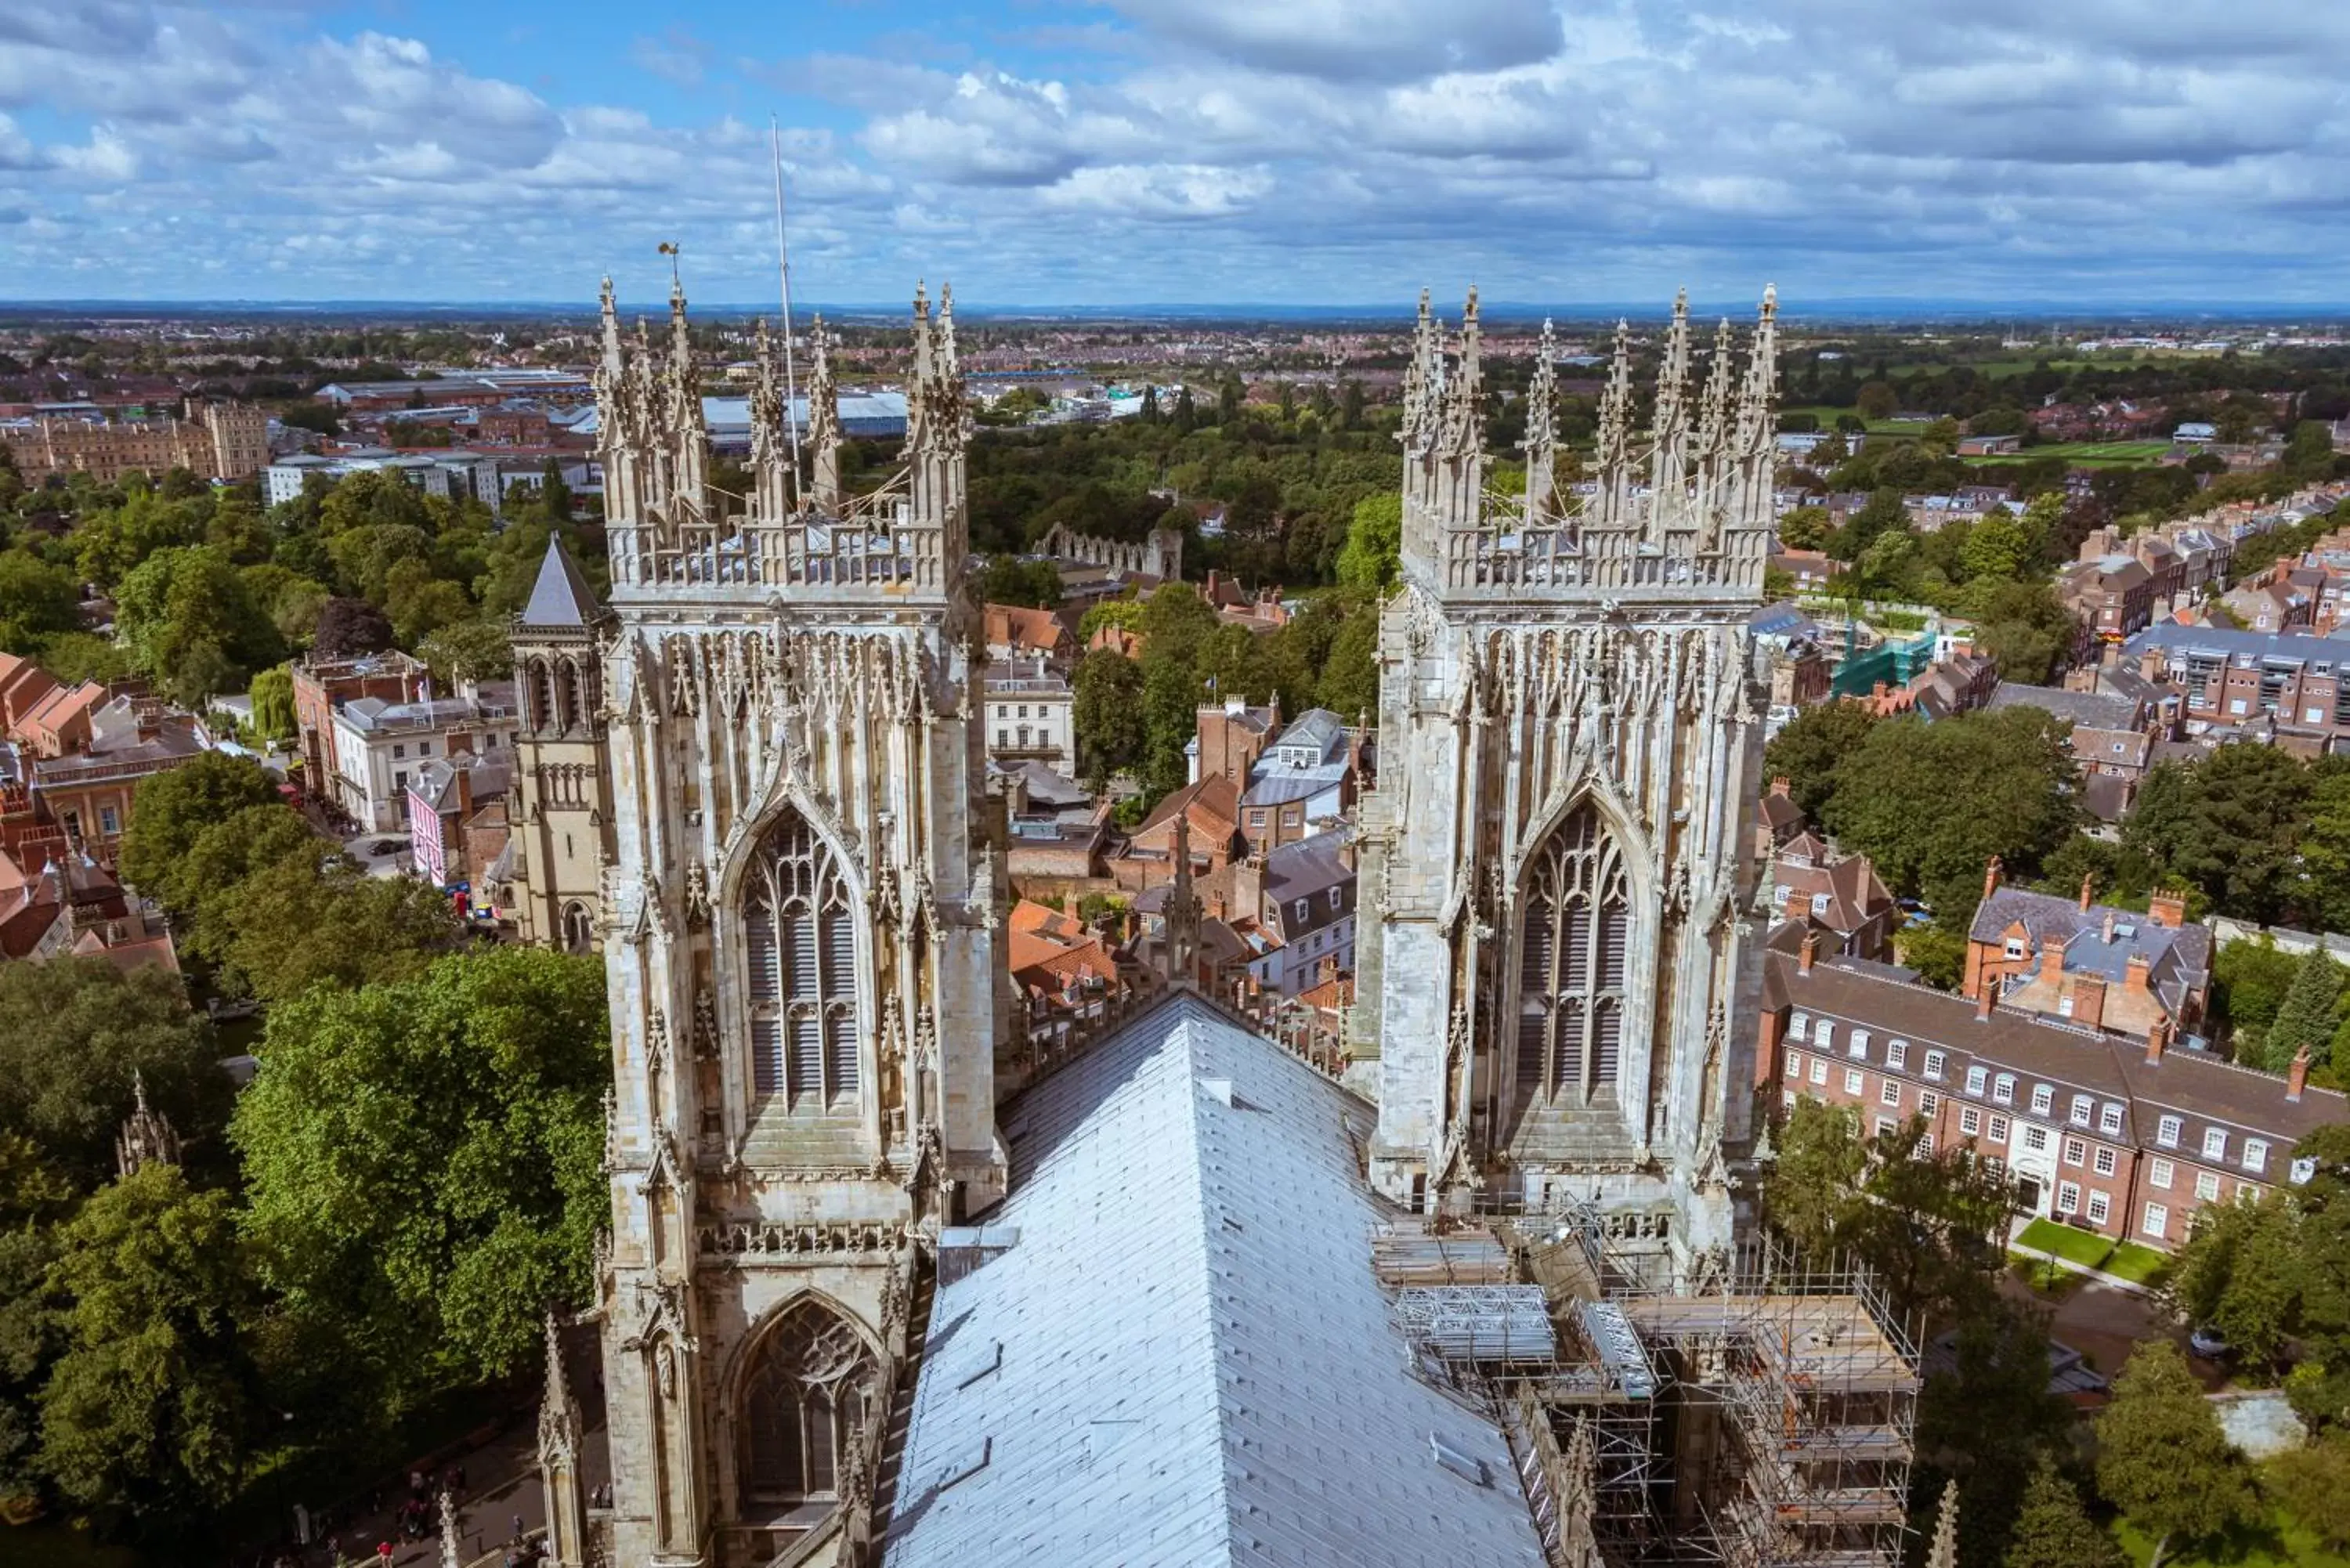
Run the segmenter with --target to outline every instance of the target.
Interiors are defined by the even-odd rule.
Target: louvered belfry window
[[[1612,1088],[1617,1079],[1630,923],[1627,883],[1620,851],[1587,800],[1571,812],[1531,858],[1523,898],[1517,1081],[1520,1097],[1546,1101],[1571,1095],[1586,1100]]]
[[[859,1023],[856,985],[854,908],[850,891],[828,847],[804,818],[794,813],[768,829],[746,879],[743,919],[749,972],[750,1047],[754,1095],[762,1103],[781,1096],[794,1112],[819,1111],[852,1105],[858,1091]]]

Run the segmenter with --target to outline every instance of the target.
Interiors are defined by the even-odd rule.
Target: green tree
[[[2110,1536],[2091,1520],[2076,1488],[2052,1461],[2043,1461],[2033,1473],[2013,1525],[2002,1568],[2122,1568],[2123,1557]]]
[[[2275,1458],[2267,1468],[2271,1490],[2292,1516],[2316,1535],[2324,1548],[2337,1554],[2350,1549],[2350,1437],[2337,1432]]]
[[[2167,1289],[2169,1298],[2191,1323],[2216,1326],[2251,1368],[2272,1367],[2281,1361],[2298,1324],[2303,1281],[2303,1259],[2300,1216],[2291,1198],[2272,1192],[2251,1203],[2206,1205],[2199,1211],[2186,1246],[2180,1251]]]
[[[421,639],[416,651],[438,680],[452,686],[463,681],[498,680],[510,678],[514,666],[510,625],[502,618],[476,616],[449,620]]]
[[[133,1106],[133,1074],[142,1076],[151,1104],[173,1119],[184,1137],[200,1138],[224,1115],[229,1085],[215,1064],[218,1053],[208,1024],[190,1011],[178,978],[149,968],[125,972],[101,958],[58,958],[44,963],[0,963],[0,1134],[27,1137],[48,1166],[83,1186],[94,1184],[112,1169],[116,1132]]]
[[[219,952],[254,995],[267,1002],[281,1003],[319,984],[349,987],[407,978],[452,944],[459,934],[450,908],[440,890],[415,879],[370,877],[348,859],[294,856],[261,867],[224,893],[204,899],[200,911],[208,950]]]
[[[238,1103],[230,1136],[245,1162],[251,1231],[262,1245],[265,1272],[295,1311],[332,1325],[387,1390],[413,1389],[418,1375],[497,1376],[530,1357],[546,1304],[587,1299],[593,1238],[608,1216],[601,1096],[609,1078],[603,966],[594,959],[510,947],[445,958],[418,979],[348,991],[317,989],[271,1012],[259,1075]]]
[[[1857,753],[1880,721],[1867,705],[1855,701],[1830,701],[1804,709],[1772,739],[1765,751],[1765,770],[1771,776],[1788,778],[1790,797],[1814,821],[1835,792],[1839,769]]]
[[[1977,649],[1996,661],[2004,679],[2029,683],[2045,683],[2053,675],[2057,663],[2073,646],[2076,623],[2047,582],[1986,577],[1969,583],[1960,600],[1961,609],[1975,620]]]
[[[240,1336],[239,1323],[257,1314],[258,1303],[228,1193],[191,1191],[179,1167],[155,1162],[102,1190],[61,1231],[47,1288],[59,1305],[58,1330],[64,1347],[40,1396],[40,1467],[65,1496],[82,1508],[126,1513],[151,1530],[167,1529],[216,1505],[241,1476],[255,1420],[255,1369]]]
[[[1106,789],[1111,775],[1133,767],[1142,757],[1148,736],[1143,703],[1144,680],[1141,669],[1134,660],[1104,648],[1088,653],[1076,668],[1073,680],[1073,716],[1079,777],[1097,794]]]
[[[974,591],[987,603],[1050,609],[1057,608],[1061,601],[1061,586],[1058,572],[1050,561],[1023,559],[1012,556],[992,557],[980,575]]]
[[[1780,540],[1788,549],[1815,551],[1825,547],[1834,529],[1830,514],[1823,505],[1809,504],[1793,508],[1780,519],[1778,528]]]
[[[183,887],[177,874],[189,849],[205,830],[251,806],[277,804],[279,798],[276,784],[266,771],[251,758],[209,751],[175,768],[148,776],[137,785],[118,866],[124,880],[173,909],[192,909],[198,889]]]
[[[343,859],[340,848],[316,834],[301,813],[281,803],[249,806],[202,831],[176,866],[172,888],[188,902],[174,909],[184,929],[182,947],[189,955],[216,965],[227,965],[236,928],[235,916],[246,898],[243,883],[260,871],[292,858],[314,867]],[[243,978],[232,971],[215,979],[232,992]]]
[[[2174,1542],[2184,1544],[2208,1540],[2255,1517],[2257,1502],[2247,1468],[2228,1442],[2218,1419],[2175,1345],[2166,1338],[2140,1343],[2114,1381],[2112,1401],[2098,1417],[2096,1477],[2100,1492],[2133,1524],[2156,1540],[2148,1568],[2158,1568]]]
[[[283,665],[256,672],[250,688],[254,729],[264,740],[281,741],[293,739],[297,730],[291,669]]]
[[[2068,1449],[2074,1424],[2072,1409],[2048,1389],[2049,1344],[2040,1316],[2002,1297],[1991,1294],[1970,1305],[1954,1325],[1948,1358],[1929,1374],[1918,1401],[1912,1498],[1921,1502],[1955,1480],[1966,1503],[1960,1515],[1959,1558],[1961,1564],[1998,1564],[2030,1489],[2034,1470]]]
[[[2022,519],[2002,508],[1986,515],[1969,530],[1960,550],[1960,559],[1969,579],[2020,580],[2038,566],[2038,551]]]
[[[2253,1065],[2265,1062],[2263,1044],[2266,1032],[2275,1019],[2299,968],[2299,961],[2265,938],[2258,941],[2236,940],[2220,947],[2213,964],[2213,1012],[2225,1021],[2235,1059]]]
[[[1854,1210],[1862,1200],[1868,1161],[1866,1142],[1856,1111],[1804,1095],[1788,1112],[1779,1133],[1779,1158],[1769,1169],[1762,1194],[1768,1220],[1806,1256],[1824,1257],[1833,1253]]]
[[[78,592],[71,574],[21,547],[0,552],[0,650],[22,655],[36,653],[46,638],[75,630],[80,626]]]
[[[1846,848],[1868,856],[1895,892],[1918,895],[1933,905],[1939,919],[1954,923],[1974,908],[1986,862],[1996,854],[2015,874],[2025,877],[2075,829],[2074,770],[2062,725],[2038,711],[2019,708],[1964,714],[1929,723],[1909,716],[1878,724],[1837,770],[1835,792],[1823,809],[1821,821]]]
[[[1327,649],[1318,688],[1318,703],[1351,722],[1367,717],[1376,720],[1378,706],[1379,684],[1377,652],[1381,610],[1375,605],[1361,605],[1353,609],[1339,627]]]
[[[1870,545],[1887,533],[1906,533],[1908,525],[1907,510],[1898,488],[1885,487],[1876,490],[1865,506],[1849,515],[1846,524],[1831,537],[1826,549],[1835,558],[1849,563],[1858,561]]]
[[[239,687],[252,670],[275,662],[285,651],[275,626],[254,601],[243,577],[228,556],[211,545],[164,549],[151,556],[121,581],[117,598],[117,634],[137,664],[164,691],[187,706],[200,706],[210,695]]]
[[[1865,383],[1859,388],[1856,401],[1856,411],[1863,421],[1878,421],[1887,420],[1899,410],[1898,394],[1889,383],[1877,379]]]
[[[2191,764],[2160,763],[2149,773],[2122,831],[2124,849],[2140,855],[2162,878],[2186,881],[2202,891],[2216,910],[2267,925],[2280,920],[2294,899],[2301,874],[2299,839],[2310,795],[2309,770],[2292,755],[2275,747],[2226,744]]]
[[[1962,982],[1969,944],[1966,924],[1937,919],[1921,925],[1903,929],[1895,937],[1899,963],[1917,971],[1926,983],[1946,991],[1956,991]]]
[[[36,1462],[39,1430],[37,1396],[56,1355],[56,1324],[43,1293],[56,1251],[54,1222],[68,1213],[80,1196],[75,1186],[47,1161],[33,1140],[16,1134],[0,1134],[0,1496],[38,1495],[46,1482]]]
[[[2264,1038],[2265,1064],[2271,1072],[2284,1073],[2299,1052],[2308,1050],[2314,1061],[2323,1064],[2329,1054],[2332,1040],[2340,1022],[2337,1012],[2345,978],[2343,967],[2331,959],[2322,947],[2314,947],[2298,963],[2291,984]]]
[[[2316,920],[2314,929],[2334,931],[2350,929],[2350,773],[2332,772],[2315,780],[2309,798],[2307,825],[2298,836],[2301,850],[2303,891],[2301,898]]]
[[[1399,575],[1403,501],[1399,493],[1375,493],[1358,502],[1353,509],[1350,525],[1337,559],[1337,579],[1342,586],[1378,593],[1393,585]]]

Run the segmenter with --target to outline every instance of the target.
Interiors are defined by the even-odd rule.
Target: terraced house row
[[[1757,1079],[1777,1084],[1783,1106],[1804,1096],[1855,1108],[1867,1132],[1885,1133],[1912,1116],[1923,1116],[1929,1150],[1966,1144],[2016,1176],[2033,1213],[2166,1250],[2184,1242],[2196,1210],[2207,1203],[2244,1200],[2281,1184],[2307,1179],[2292,1152],[2303,1137],[2350,1114],[2343,1094],[2308,1085],[2305,1060],[2282,1077],[2238,1065],[2179,1043],[2169,1017],[2157,1017],[2142,1038],[2003,1007],[2000,986],[1983,986],[1973,999],[1931,990],[1895,966],[1825,953],[1818,935],[1788,922],[1773,932],[1766,966]]]

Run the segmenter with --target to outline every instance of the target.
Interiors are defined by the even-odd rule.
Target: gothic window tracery
[[[744,1492],[753,1502],[785,1503],[837,1500],[846,1456],[875,1414],[878,1364],[855,1327],[830,1306],[811,1297],[790,1307],[760,1343],[745,1383],[743,1404]]]
[[[555,668],[555,700],[553,711],[553,724],[556,729],[567,732],[575,727],[577,706],[577,686],[574,663],[567,658],[556,660]]]
[[[1618,1075],[1630,920],[1627,876],[1619,846],[1587,800],[1561,822],[1530,861],[1521,908],[1521,966],[1517,1080],[1520,1097],[1546,1102],[1571,1096],[1583,1101],[1612,1090]]]
[[[856,981],[854,899],[832,850],[795,811],[768,828],[746,879],[742,911],[749,973],[751,1075],[754,1097],[763,1102],[780,1098],[795,1112],[814,1112],[852,1105],[858,1087],[858,1042],[861,1033]]]
[[[553,684],[548,663],[544,658],[533,658],[527,665],[525,699],[526,706],[526,722],[534,731],[546,731],[553,722],[554,698]]]

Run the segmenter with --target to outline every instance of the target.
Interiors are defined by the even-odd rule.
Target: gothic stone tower
[[[706,435],[681,291],[664,339],[621,333],[606,283],[598,392],[615,625],[602,660],[616,822],[602,907],[617,1086],[607,1153],[614,1221],[599,1288],[614,1473],[613,1561],[629,1566],[832,1561],[841,1539],[862,1532],[864,1434],[884,1418],[893,1340],[903,1334],[903,1259],[912,1231],[987,1207],[1003,1195],[1006,1157],[993,1121],[1003,852],[984,806],[973,614],[958,583],[967,550],[963,481],[968,421],[947,298],[934,318],[918,295],[904,467],[880,493],[845,500],[829,480],[803,503],[763,335],[749,494],[728,496],[706,483]],[[837,474],[837,453],[818,452],[818,474]]]
[[[599,639],[608,632],[613,618],[597,600],[590,587],[558,539],[551,539],[532,594],[511,628],[517,686],[524,719],[517,738],[511,830],[519,862],[517,916],[526,941],[581,954],[594,948],[603,866],[610,858],[612,825],[604,754],[608,737],[602,702]]]
[[[1472,293],[1456,346],[1449,346],[1423,300],[1406,391],[1402,587],[1381,618],[1380,785],[1365,808],[1365,888],[1374,910],[1358,981],[1367,1002],[1356,1023],[1376,1046],[1379,1117],[1373,1179],[1393,1198],[1433,1209],[1490,1189],[1536,1205],[1565,1199],[1597,1208],[1607,1229],[1669,1278],[1729,1243],[1736,1220],[1730,1169],[1748,1140],[1760,937],[1740,919],[1748,822],[1762,741],[1750,614],[1759,603],[1773,525],[1773,302],[1766,296],[1741,377],[1725,322],[1697,388],[1685,298],[1665,340],[1651,431],[1635,442],[1628,336],[1621,327],[1601,414],[1596,494],[1576,496],[1554,482],[1550,330],[1530,394],[1525,491],[1510,497],[1485,489],[1478,312]]]

